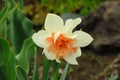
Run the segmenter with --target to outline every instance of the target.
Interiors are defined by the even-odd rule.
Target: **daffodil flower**
[[[93,38],[87,33],[82,31],[78,31],[72,32],[75,27],[81,22],[81,18],[71,19],[66,20],[65,25],[63,19],[60,17],[54,14],[49,13],[46,18],[45,21],[45,30],[41,30],[38,32],[33,34],[32,38],[35,44],[40,47],[43,48],[44,48],[43,53],[47,58],[47,59],[51,60],[55,60],[59,63],[60,63],[62,59],[63,59],[69,63],[70,64],[77,65],[78,63],[76,59],[77,57],[81,56],[81,49],[79,48],[84,47],[90,44],[93,40]]]

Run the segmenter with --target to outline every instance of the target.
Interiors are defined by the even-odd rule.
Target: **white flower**
[[[49,13],[46,18],[45,23],[45,30],[41,30],[38,32],[34,34],[33,34],[32,38],[36,45],[40,47],[44,48],[43,53],[48,58],[46,59],[52,60],[56,60],[58,62],[62,62],[59,60],[63,59],[69,63],[69,64],[73,64],[74,65],[78,64],[77,60],[75,59],[80,56],[81,56],[81,51],[80,47],[84,47],[90,44],[93,40],[93,38],[88,34],[82,31],[76,31],[72,33],[72,30],[81,22],[81,18],[72,19],[68,19],[65,23],[65,26],[63,21],[64,20],[60,17],[54,14],[51,14]]]

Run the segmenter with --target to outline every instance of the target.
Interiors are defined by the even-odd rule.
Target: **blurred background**
[[[24,9],[27,14],[29,18],[31,18],[33,22],[37,25],[43,24],[44,19],[47,13],[54,13],[60,15],[64,14],[65,13],[74,13],[79,15],[84,16],[88,14],[94,10],[98,7],[100,3],[104,2],[106,0],[89,0],[91,1],[87,0],[50,0],[52,1],[48,0],[34,0],[36,1],[29,0],[25,0],[25,4],[23,5],[25,5]]]
[[[44,28],[44,21],[47,14],[50,13],[54,13],[60,15],[64,20],[64,21],[69,18],[75,19],[73,18],[81,17],[82,19],[82,23],[77,26],[74,30],[78,30],[81,29],[84,31],[88,32],[94,39],[93,43],[89,46],[86,48],[82,48],[83,52],[82,56],[78,58],[79,64],[78,66],[70,66],[68,72],[66,80],[120,80],[120,1],[118,0],[24,0],[24,10],[28,18],[32,20],[33,24],[34,24],[33,29],[37,31]],[[41,69],[42,61],[41,63],[42,57],[41,59],[41,54],[38,54],[38,59],[37,61],[39,69],[39,78],[41,75]],[[1,0],[0,4],[0,8],[1,10],[4,5],[4,4]],[[32,62],[31,65],[31,70],[32,68]],[[32,70],[30,73],[31,76],[32,72]],[[38,52],[41,52],[41,48],[40,51]]]

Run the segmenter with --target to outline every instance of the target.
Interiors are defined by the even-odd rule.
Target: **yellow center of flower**
[[[58,59],[59,57],[59,59],[64,57],[65,56],[69,54],[76,53],[78,48],[79,47],[73,47],[73,43],[77,40],[69,38],[68,38],[64,35],[66,34],[60,34],[56,41],[54,43],[54,36],[55,32],[54,34],[53,32],[51,37],[47,37],[46,40],[49,45],[47,49],[49,53],[50,52],[55,53],[57,57]]]

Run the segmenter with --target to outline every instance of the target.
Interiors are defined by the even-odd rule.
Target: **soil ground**
[[[115,70],[113,68],[112,72],[108,70],[109,71],[105,72],[104,71],[108,65],[112,63],[114,59],[118,56],[118,53],[107,53],[99,52],[99,53],[89,49],[82,49],[82,54],[83,52],[82,56],[77,59],[79,63],[79,65],[75,66],[74,65],[70,65],[68,71],[67,75],[66,80],[108,80],[108,76],[109,78],[110,76]],[[41,78],[42,73],[43,57],[40,57],[44,55],[40,54],[42,53],[38,54],[37,62],[39,69],[39,77]],[[120,71],[118,71],[119,74],[118,75],[120,76]],[[101,75],[100,77],[97,75]],[[120,78],[118,79],[116,80],[120,80]],[[38,52],[41,52],[41,48],[40,51]],[[94,78],[97,77],[97,79]],[[62,67],[64,66],[63,64]]]
[[[95,80],[94,77],[98,76],[100,74],[104,73],[101,78],[100,76],[97,80],[106,80],[104,79],[108,77],[112,74],[110,73],[109,72],[109,71],[105,73],[104,72],[104,71],[109,64],[111,64],[112,61],[116,58],[118,54],[111,53],[109,54],[110,53],[105,54],[101,53],[97,53],[93,51],[89,50],[83,50],[83,52],[82,56],[78,58],[79,64],[78,66],[70,66],[69,71],[67,77],[67,79],[65,80]]]

